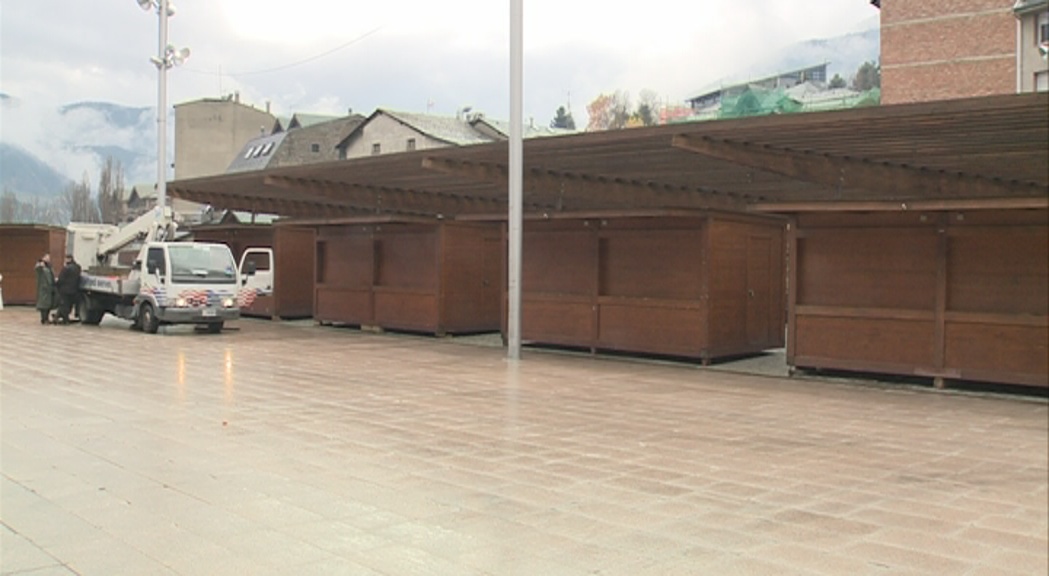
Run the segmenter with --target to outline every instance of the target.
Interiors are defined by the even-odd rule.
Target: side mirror
[[[257,264],[253,261],[249,261],[245,263],[245,274],[250,276],[256,274],[257,270]]]

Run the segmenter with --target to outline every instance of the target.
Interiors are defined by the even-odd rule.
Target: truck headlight
[[[230,308],[234,306],[234,299],[232,298],[225,298],[222,302],[223,306],[227,308]]]
[[[187,302],[185,298],[181,297],[175,299],[175,307],[181,308],[187,306]]]

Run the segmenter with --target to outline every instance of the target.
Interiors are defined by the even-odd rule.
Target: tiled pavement
[[[154,337],[130,331],[125,323],[109,319],[99,328],[39,326],[28,308],[0,310],[0,413],[2,417],[0,573],[7,574],[362,574],[417,575],[701,574],[869,574],[1046,575],[1049,412],[1045,401],[850,385],[745,375],[688,366],[569,356],[526,350],[523,362],[508,362],[497,348],[459,345],[446,340],[247,320],[217,337],[182,328]]]

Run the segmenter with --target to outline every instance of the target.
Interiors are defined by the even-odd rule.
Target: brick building
[[[1049,91],[1049,62],[1046,57],[1049,53],[1049,0],[1017,0],[1013,10],[1018,21],[1017,48],[1017,76],[1018,92],[1042,91]]]
[[[1013,10],[1015,0],[881,0],[872,3],[881,7],[881,44],[882,104],[890,104],[1012,93],[1018,91],[1017,57],[1017,20]]]

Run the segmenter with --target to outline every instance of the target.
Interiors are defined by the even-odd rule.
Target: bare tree
[[[70,184],[62,194],[61,199],[63,214],[68,216],[68,221],[75,222],[90,222],[95,223],[99,222],[99,214],[91,198],[90,182],[85,171],[81,183]]]
[[[18,199],[14,192],[5,189],[0,199],[0,223],[13,223],[17,222],[18,213],[20,208]]]
[[[60,199],[43,200],[38,196],[33,196],[31,201],[17,202],[17,213],[15,217],[15,221],[22,223],[57,225],[61,225],[66,221],[63,217],[63,211],[60,205]]]
[[[658,96],[654,91],[648,90],[642,90],[639,95],[639,100],[637,109],[634,115],[634,119],[644,126],[651,126],[658,123],[659,100]]]
[[[124,214],[124,176],[121,164],[110,155],[106,160],[101,170],[97,198],[98,212],[103,223],[118,224],[122,221]]]

